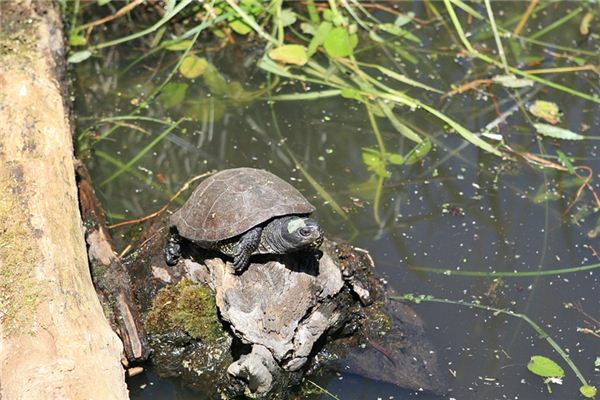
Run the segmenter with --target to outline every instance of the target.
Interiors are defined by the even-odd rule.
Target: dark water
[[[600,352],[600,338],[578,332],[589,321],[600,319],[599,270],[541,277],[509,277],[499,280],[487,277],[449,276],[410,269],[416,267],[477,271],[533,271],[580,266],[600,262],[593,249],[600,250],[595,230],[600,221],[589,190],[584,190],[575,205],[571,204],[579,188],[569,174],[552,169],[541,169],[521,161],[506,161],[468,145],[455,133],[424,111],[397,110],[398,117],[434,142],[434,149],[422,162],[409,166],[389,166],[391,175],[383,184],[379,211],[374,210],[376,185],[362,160],[361,147],[378,147],[364,107],[358,102],[336,97],[318,100],[269,103],[264,96],[243,104],[234,90],[227,95],[212,93],[201,79],[190,81],[176,74],[173,82],[188,84],[185,100],[173,106],[162,96],[139,115],[162,119],[189,117],[118,177],[101,184],[120,168],[114,163],[127,163],[167,127],[158,123],[130,120],[104,140],[94,142],[88,162],[100,196],[114,223],[145,215],[161,207],[187,179],[209,170],[248,166],[267,169],[296,185],[318,208],[316,215],[330,237],[370,250],[380,276],[400,293],[428,294],[440,298],[473,301],[526,314],[548,332],[569,355],[591,385],[600,386],[600,370],[593,365]],[[566,364],[529,325],[518,319],[449,304],[423,303],[414,307],[427,323],[427,331],[437,350],[442,373],[447,374],[453,390],[447,399],[545,399],[549,396],[542,380],[527,371],[526,364],[532,355],[548,355],[567,371],[563,386],[553,385],[554,398],[577,398],[580,383]],[[79,131],[94,125],[93,135],[103,134],[111,125],[98,123],[99,118],[126,115],[166,77],[182,52],[158,52],[124,73],[125,67],[141,54],[142,43],[136,42],[103,51],[103,57],[89,60],[77,67]],[[412,89],[407,92],[442,111],[476,133],[499,116],[494,101],[501,113],[514,107],[520,99],[525,108],[533,99],[557,102],[563,114],[561,126],[586,135],[600,135],[600,107],[595,103],[537,84],[533,87],[508,91],[498,85],[445,99]],[[408,47],[418,60],[415,65],[376,46],[358,55],[441,89],[503,73],[498,69],[457,56],[457,48],[442,24],[432,23],[416,31],[425,45]],[[553,155],[559,149],[593,171],[592,187],[599,192],[600,157],[597,139],[571,142],[540,139],[530,125],[537,119],[518,108],[493,133],[501,133],[514,150]],[[539,39],[575,49],[574,53],[525,43],[506,46],[510,64],[520,67],[535,59],[542,63],[537,67],[573,66],[573,56],[597,63],[598,37],[582,40],[577,31],[581,15]],[[237,81],[246,91],[256,91],[265,82],[264,73],[253,66],[261,51],[248,45],[231,46],[216,54],[210,44],[197,47],[197,55],[206,57],[229,82]],[[433,397],[344,374],[319,382],[341,399],[428,399]],[[150,372],[129,382],[133,399],[191,399],[199,396],[181,387],[177,381],[162,381]],[[588,94],[598,93],[598,75],[589,71],[546,75],[542,77]],[[404,154],[413,146],[383,118],[377,118],[388,151]],[[574,9],[579,3],[565,2],[548,6],[527,24],[536,30]],[[518,2],[493,3],[501,23],[519,16],[526,5]],[[338,215],[294,162],[293,158],[348,214]],[[472,22],[473,37],[488,37],[475,43],[495,49],[493,41],[478,23]],[[403,12],[412,10],[427,20],[419,2],[402,4]],[[299,91],[300,86],[284,85],[276,90],[281,93]],[[122,248],[128,244],[127,230],[117,232]],[[590,317],[564,305],[574,303]],[[283,136],[276,132],[275,119]],[[550,54],[567,54],[565,59]]]

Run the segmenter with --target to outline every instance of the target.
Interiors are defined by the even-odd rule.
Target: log
[[[74,172],[72,135],[64,79],[64,50],[61,23],[53,1],[21,1],[1,2],[0,25],[0,323],[0,399],[128,399],[121,362],[122,345],[105,318],[91,281],[78,203]]]
[[[105,214],[96,196],[88,170],[82,162],[76,161],[76,173],[82,218],[86,228],[85,237],[88,248],[88,255],[93,283],[104,310],[113,330],[117,333],[124,345],[124,364],[128,365],[131,361],[136,363],[146,360],[150,352],[139,309],[131,289],[131,284],[127,270],[115,252],[113,242],[106,226]]]

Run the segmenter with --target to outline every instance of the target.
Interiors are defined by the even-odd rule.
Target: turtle
[[[290,184],[277,176],[265,170],[252,168],[235,168],[223,170],[202,181],[182,207],[171,215],[170,220],[171,235],[165,250],[165,260],[169,266],[176,265],[181,256],[181,245],[182,238],[204,249],[216,250],[233,258],[234,273],[244,270],[249,263],[251,254],[285,254],[305,250],[317,250],[323,241],[323,232],[318,222],[308,216],[316,210],[301,193]]]

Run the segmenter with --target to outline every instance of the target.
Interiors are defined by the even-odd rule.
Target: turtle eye
[[[311,229],[306,227],[304,227],[299,230],[300,234],[301,235],[305,237],[310,235],[311,233]]]

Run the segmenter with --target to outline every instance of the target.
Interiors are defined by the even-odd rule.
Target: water
[[[598,262],[598,242],[594,231],[599,221],[589,189],[572,205],[578,187],[568,172],[536,168],[516,156],[514,161],[503,160],[469,145],[428,113],[401,109],[396,114],[421,134],[431,138],[435,148],[423,161],[410,166],[388,166],[392,176],[384,182],[379,210],[374,209],[376,184],[362,160],[361,149],[378,147],[364,107],[358,102],[336,97],[310,101],[276,102],[273,106],[263,97],[250,102],[235,102],[235,90],[224,96],[211,93],[201,78],[193,82],[177,75],[173,82],[188,84],[185,100],[171,107],[163,96],[140,114],[160,119],[190,117],[144,155],[128,171],[103,184],[118,168],[110,158],[126,164],[166,128],[161,124],[130,120],[106,139],[95,143],[87,162],[112,223],[143,216],[158,209],[189,178],[209,170],[245,166],[268,169],[297,186],[318,208],[316,214],[330,238],[348,241],[371,252],[379,275],[400,293],[428,294],[440,298],[471,301],[524,313],[541,326],[564,349],[592,385],[600,386],[600,372],[593,363],[600,354],[600,339],[577,331],[599,317],[599,271],[537,277],[503,278],[451,276],[414,270],[410,267],[479,271],[532,271],[588,265]],[[556,398],[576,398],[580,384],[566,363],[521,319],[449,304],[423,303],[414,307],[426,322],[428,334],[437,350],[442,373],[447,374],[453,391],[445,399],[548,399],[546,386],[525,368],[531,355],[548,355],[566,370],[564,385],[552,385]],[[160,52],[123,74],[124,68],[140,54],[138,42],[105,50],[102,58],[90,60],[77,68],[79,131],[95,123],[93,136],[107,131],[109,124],[97,124],[98,118],[125,115],[167,77],[180,52]],[[496,107],[502,112],[514,107],[517,94],[526,106],[535,99],[557,102],[563,114],[561,126],[586,135],[598,135],[600,109],[595,103],[539,85],[509,92],[496,85],[444,99],[411,88],[408,93],[439,109],[475,132],[498,117]],[[399,57],[390,58],[376,46],[361,55],[445,91],[452,85],[501,74],[501,70],[458,57],[456,47],[441,24],[432,23],[417,31],[426,45],[412,48],[419,61],[416,67]],[[534,117],[517,109],[498,130],[515,151],[554,155],[557,148],[592,170],[597,181],[600,168],[598,140],[571,142],[540,139],[533,132]],[[246,45],[230,46],[218,54],[207,50],[211,43],[197,49],[198,55],[207,57],[228,82],[238,81],[246,91],[258,91],[265,76],[251,61],[261,53]],[[341,399],[435,398],[343,374],[319,382]],[[192,399],[198,396],[173,381],[160,380],[150,372],[131,381],[132,399]],[[525,44],[508,47],[512,65],[539,57],[542,69],[573,64],[567,59],[550,57],[550,48]],[[578,17],[540,39],[590,52],[598,51],[597,37],[583,42],[578,34]],[[598,93],[597,74],[586,72],[549,75],[545,78],[589,94]],[[388,151],[406,154],[412,146],[383,118],[377,118]],[[566,2],[549,6],[527,24],[537,30],[572,10],[578,4]],[[339,215],[297,167],[293,159],[347,212],[346,218]],[[510,20],[524,3],[493,3],[500,21]],[[127,246],[130,231],[115,231],[120,248]],[[301,86],[283,85],[280,93],[299,91]],[[424,19],[422,6],[417,1],[411,8]],[[475,38],[482,33],[476,20],[471,27]],[[594,60],[590,55],[565,52],[571,56]],[[494,48],[493,39],[475,43]],[[585,315],[564,305],[572,304],[590,315]],[[600,192],[597,182],[591,181],[592,188]]]

